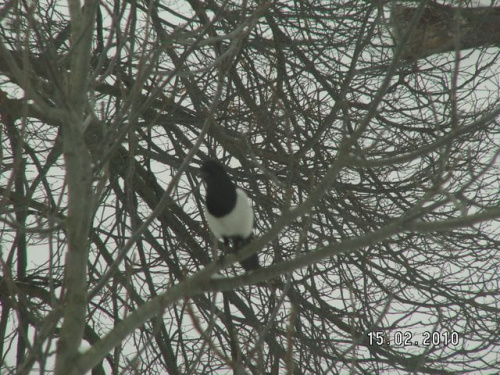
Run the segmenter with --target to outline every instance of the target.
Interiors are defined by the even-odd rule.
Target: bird
[[[235,185],[227,173],[223,165],[219,162],[215,160],[207,160],[202,163],[200,170],[200,174],[206,185],[205,207],[204,212],[207,223],[216,240],[223,239],[226,245],[229,246],[229,242],[233,241],[233,247],[232,252],[235,253],[244,246],[251,242],[253,229],[254,216],[250,201],[245,191]],[[250,272],[260,268],[258,256],[256,253],[240,261],[241,265],[246,272]]]

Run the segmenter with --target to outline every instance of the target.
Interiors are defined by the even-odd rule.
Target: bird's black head
[[[208,211],[214,216],[219,217],[228,214],[233,209],[237,199],[235,186],[226,172],[224,166],[218,162],[213,160],[208,160],[203,163],[200,169],[200,173],[206,184],[206,194],[205,201]]]
[[[204,181],[208,184],[213,183],[219,181],[225,181],[230,180],[228,176],[223,165],[218,162],[214,160],[208,160],[203,162],[202,167],[201,165],[200,173]]]

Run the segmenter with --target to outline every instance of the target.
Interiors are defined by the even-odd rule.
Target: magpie
[[[231,239],[233,243],[233,252],[235,253],[251,241],[252,235],[254,216],[247,194],[233,183],[222,164],[214,160],[203,161],[200,171],[206,186],[205,209],[205,216],[209,227],[217,240],[222,238],[228,247]],[[248,272],[258,269],[260,267],[257,253],[240,261],[241,266]]]

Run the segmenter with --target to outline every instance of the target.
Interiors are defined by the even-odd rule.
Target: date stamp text
[[[419,335],[415,335],[410,331],[394,331],[390,332],[378,331],[372,331],[367,333],[368,341],[368,346],[392,346],[396,347],[413,346],[418,347],[441,346],[458,346],[460,343],[460,336],[458,332],[454,331],[442,331],[444,332],[436,331],[426,331]]]

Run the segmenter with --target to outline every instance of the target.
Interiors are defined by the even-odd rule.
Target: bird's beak
[[[198,174],[205,182],[208,177],[208,176],[207,172],[201,169],[198,170]]]
[[[202,170],[201,166],[194,165],[190,167],[190,172],[195,176],[204,179],[207,177],[207,173],[206,172]]]

